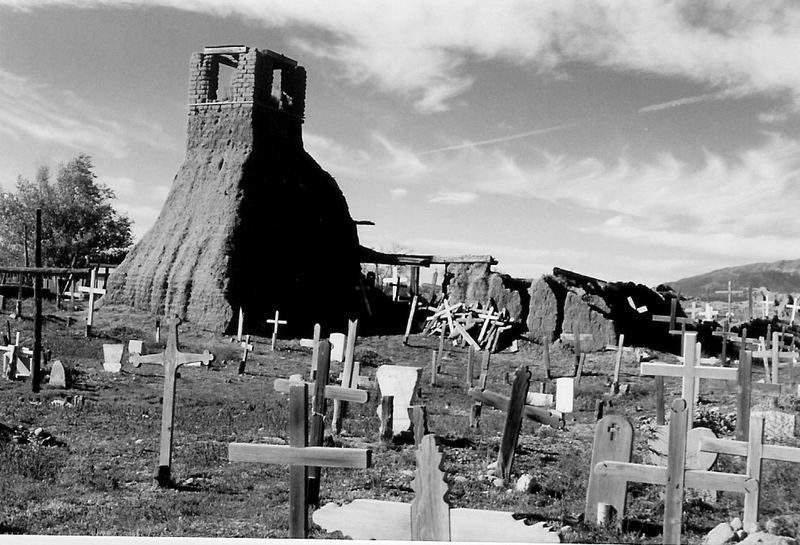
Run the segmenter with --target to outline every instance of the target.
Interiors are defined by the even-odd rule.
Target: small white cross
[[[764,310],[764,318],[767,319],[770,317],[769,314],[770,307],[772,304],[774,302],[769,300],[769,295],[765,295],[764,302],[763,300]]]
[[[702,316],[704,321],[713,321],[718,312],[713,309],[711,303],[706,303],[704,312],[700,313],[700,316]]]
[[[273,325],[273,330],[271,344],[271,350],[274,351],[276,342],[278,329],[279,325],[287,324],[287,321],[279,319],[279,311],[276,309],[274,319],[267,319],[266,322]]]
[[[86,320],[87,330],[87,336],[89,333],[90,329],[93,324],[93,317],[94,295],[102,295],[106,293],[105,289],[95,287],[95,281],[96,269],[92,269],[91,273],[89,286],[82,286],[78,288],[79,292],[89,293],[88,312]]]
[[[254,345],[250,343],[250,335],[246,335],[244,340],[240,344],[243,350],[241,361],[246,362],[249,352],[254,351]]]
[[[796,311],[800,308],[800,304],[796,301],[792,304],[787,304],[786,307],[792,309],[791,312],[790,320],[789,324],[792,326],[796,315]]]

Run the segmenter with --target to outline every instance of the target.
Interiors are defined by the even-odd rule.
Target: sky
[[[184,157],[189,57],[207,45],[240,44],[281,52],[307,68],[308,80],[304,142],[306,149],[338,181],[354,219],[375,221],[375,226],[358,226],[361,243],[377,249],[422,254],[490,254],[498,260],[497,271],[532,279],[559,267],[604,279],[655,284],[738,264],[800,258],[797,218],[800,205],[800,5],[790,0],[491,1],[171,0],[0,0],[0,187],[13,191],[18,175],[32,179],[39,164],[55,167],[82,152],[92,157],[98,179],[116,192],[115,207],[132,219],[137,240],[153,225]]]

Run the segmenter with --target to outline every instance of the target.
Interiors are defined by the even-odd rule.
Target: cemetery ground
[[[255,337],[244,376],[238,374],[241,346],[229,338],[180,326],[180,350],[195,352],[210,351],[216,357],[209,367],[181,367],[177,387],[171,488],[154,488],[153,475],[158,460],[163,372],[161,365],[131,366],[125,357],[120,375],[103,371],[102,343],[144,339],[144,354],[163,351],[166,335],[155,345],[153,317],[100,310],[95,316],[92,338],[85,338],[83,302],[63,312],[45,302],[44,347],[67,366],[68,390],[50,388],[44,379],[40,394],[32,394],[29,380],[0,382],[0,533],[166,536],[288,537],[289,466],[228,462],[228,442],[288,444],[288,395],[273,390],[273,379],[309,374],[311,351],[296,340],[279,339],[275,352],[270,350],[270,337]],[[429,431],[440,436],[450,506],[524,513],[530,521],[548,520],[555,529],[571,526],[560,535],[564,542],[660,543],[663,512],[663,486],[629,483],[627,518],[633,521],[620,531],[582,522],[598,399],[608,398],[608,383],[614,367],[615,352],[588,353],[575,396],[575,410],[562,431],[527,420],[523,424],[513,468],[514,479],[527,472],[535,478],[530,492],[514,492],[514,481],[496,487],[486,468],[496,460],[505,417],[501,412],[484,406],[479,430],[470,427],[469,416],[473,402],[465,385],[467,349],[448,344],[436,386],[430,386],[431,352],[439,347],[438,337],[413,334],[405,347],[401,335],[359,338],[355,353],[363,376],[372,377],[381,363],[422,367],[421,403],[427,406]],[[377,388],[372,388],[367,404],[349,404],[341,433],[326,444],[373,449],[371,469],[322,469],[320,505],[363,498],[410,502],[415,459],[413,443],[381,443],[376,408],[381,402]],[[646,463],[647,433],[655,424],[653,377],[641,377],[632,352],[625,352],[619,382],[631,385],[628,393],[613,397],[604,414],[622,414],[631,420],[635,430],[633,461]],[[765,461],[760,521],[795,512],[800,504],[800,475],[791,464]],[[552,394],[556,380],[545,381],[541,346],[520,341],[520,351],[493,353],[487,384],[489,390],[509,395],[515,367],[529,364],[532,375],[531,392],[540,381]],[[687,498],[684,513],[684,539],[694,544],[718,524],[742,515],[742,495],[725,493],[715,503]],[[733,436],[736,390],[720,381],[703,380],[700,391],[701,410],[694,424],[710,426],[719,437]],[[551,376],[573,376],[575,359],[569,348],[551,348]],[[11,332],[20,331],[23,345],[31,346],[33,320],[10,320]],[[743,473],[743,458],[721,455],[716,470]],[[680,395],[680,379],[666,379],[666,404]],[[340,538],[312,524],[310,538]],[[795,396],[779,400],[785,410],[798,411]],[[331,377],[337,376],[343,364],[331,362]],[[657,354],[659,361],[676,361],[670,354]],[[32,302],[26,299],[24,308],[32,314]],[[480,353],[475,362],[476,379],[480,368]],[[764,369],[756,366],[754,381]]]

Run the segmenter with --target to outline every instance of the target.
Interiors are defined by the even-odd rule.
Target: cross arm
[[[753,492],[758,486],[755,480],[746,475],[698,470],[685,470],[685,487],[699,489],[712,489],[743,493],[747,491]],[[595,467],[595,474],[623,479],[629,482],[637,482],[646,484],[667,485],[667,467],[661,466],[650,466],[626,462],[607,461],[598,463]]]
[[[78,289],[79,292],[89,293],[100,294],[104,294],[106,293],[106,289],[101,288],[97,288],[85,286],[79,286]]]
[[[326,385],[324,395],[328,399],[357,403],[366,403],[369,399],[369,392],[353,388],[349,388],[333,385]],[[295,381],[288,379],[277,378],[274,382],[274,390],[283,393],[289,393],[291,386],[301,384],[302,382]],[[305,384],[311,384],[305,381]]]
[[[214,355],[207,350],[201,354],[181,353],[177,353],[176,364],[178,366],[190,363],[199,362],[207,365],[214,360]]]
[[[229,443],[229,462],[248,462],[299,465],[318,467],[363,468],[371,467],[371,450],[367,449],[334,448],[328,447],[293,447],[281,445],[273,445],[242,443]]]
[[[725,440],[716,438],[702,438],[699,445],[700,450],[710,452],[746,457],[748,454],[748,441]],[[766,459],[798,463],[800,463],[800,448],[775,445],[763,445],[762,457]]]
[[[164,353],[158,353],[156,354],[145,355],[135,354],[130,354],[129,361],[134,367],[138,367],[142,364],[158,364],[163,365]]]

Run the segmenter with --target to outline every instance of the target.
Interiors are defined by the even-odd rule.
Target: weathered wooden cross
[[[245,371],[246,367],[246,363],[248,358],[248,354],[254,350],[254,345],[250,341],[250,335],[247,335],[241,340],[240,345],[242,349],[242,354],[238,370],[238,374],[243,375]]]
[[[403,344],[407,345],[414,319],[415,314],[418,307],[418,295],[414,294],[412,300],[410,307],[409,314],[403,338]]]
[[[686,399],[692,409],[689,413],[689,426],[693,421],[693,410],[700,378],[734,381],[738,379],[737,369],[729,368],[700,366],[696,366],[696,332],[687,332],[684,337],[683,352],[684,361],[683,365],[644,362],[640,364],[640,375],[646,375],[682,377],[682,398]]]
[[[743,521],[745,531],[754,532],[757,528],[760,496],[763,489],[762,482],[762,464],[764,459],[800,463],[800,448],[795,448],[784,446],[764,445],[764,416],[750,416],[748,441],[736,440],[726,440],[715,438],[704,438],[700,440],[699,448],[702,451],[746,457],[746,476],[757,483],[756,490],[749,490],[745,492]]]
[[[718,290],[714,293],[721,294],[727,294],[727,311],[726,315],[729,321],[733,319],[732,302],[732,294],[740,295],[744,293],[743,290],[732,290],[732,283],[729,279],[727,286],[727,290]]]
[[[779,370],[781,361],[786,361],[789,365],[790,375],[792,383],[794,382],[794,361],[797,357],[796,353],[792,351],[780,351],[781,345],[779,332],[773,332],[769,349],[759,350],[753,352],[753,357],[762,359],[764,363],[765,371],[768,380],[775,384],[779,384]]]
[[[268,464],[290,464],[290,474],[289,537],[304,539],[308,538],[308,513],[307,474],[310,467],[371,468],[371,451],[367,449],[354,449],[308,446],[308,388],[305,383],[291,386],[290,392],[289,445],[272,445],[241,443],[230,443],[228,451],[229,462],[250,462]]]
[[[35,219],[36,223],[35,238],[35,267],[0,267],[0,273],[8,273],[19,274],[21,279],[23,273],[34,277],[34,338],[31,368],[31,386],[32,392],[36,393],[40,392],[42,341],[42,326],[43,322],[42,311],[42,276],[67,274],[86,275],[90,273],[89,269],[81,269],[42,267],[41,246],[41,209],[37,209]]]
[[[146,355],[132,354],[129,361],[137,368],[143,363],[148,364],[161,364],[164,369],[164,378],[159,463],[154,476],[156,484],[161,487],[168,487],[171,483],[171,464],[177,371],[180,366],[194,362],[208,363],[214,360],[214,355],[206,351],[201,354],[182,353],[178,351],[178,319],[174,318],[169,321],[169,331],[165,351],[157,354]]]
[[[677,399],[672,403],[669,430],[669,449],[667,466],[654,466],[616,461],[603,461],[596,464],[593,468],[603,487],[603,479],[610,478],[616,481],[636,482],[666,486],[666,497],[664,502],[663,543],[679,545],[681,541],[681,528],[684,494],[685,487],[729,491],[739,493],[752,493],[758,490],[758,483],[747,475],[742,475],[686,468],[687,448],[687,433],[690,428],[689,419],[690,410],[685,399]],[[621,518],[624,513],[617,513]]]
[[[279,312],[277,309],[275,312],[274,319],[267,319],[266,323],[273,325],[272,337],[271,342],[271,351],[274,351],[277,337],[278,329],[279,325],[283,325],[287,324],[287,320],[279,320]]]
[[[354,359],[354,353],[358,330],[358,320],[348,320],[348,332],[346,340],[345,357],[343,364],[342,378],[341,385],[346,388],[356,388],[359,373],[357,371]],[[332,431],[336,434],[340,434],[342,427],[342,420],[346,411],[346,402],[339,400],[334,400],[334,404],[332,420]]]
[[[312,520],[327,531],[340,531],[345,535],[357,540],[429,541],[559,543],[559,536],[540,522],[530,526],[523,520],[516,520],[510,512],[490,511],[460,508],[451,509],[445,497],[448,491],[442,468],[442,454],[437,447],[435,435],[424,435],[416,452],[417,467],[412,485],[415,495],[411,503],[404,503],[360,498],[342,506],[330,503],[313,513]]]
[[[91,330],[93,323],[93,319],[95,295],[102,295],[106,293],[105,289],[96,287],[96,269],[92,269],[90,275],[89,286],[81,286],[78,288],[79,292],[85,293],[89,293],[87,311],[85,334],[88,338],[91,334]]]

